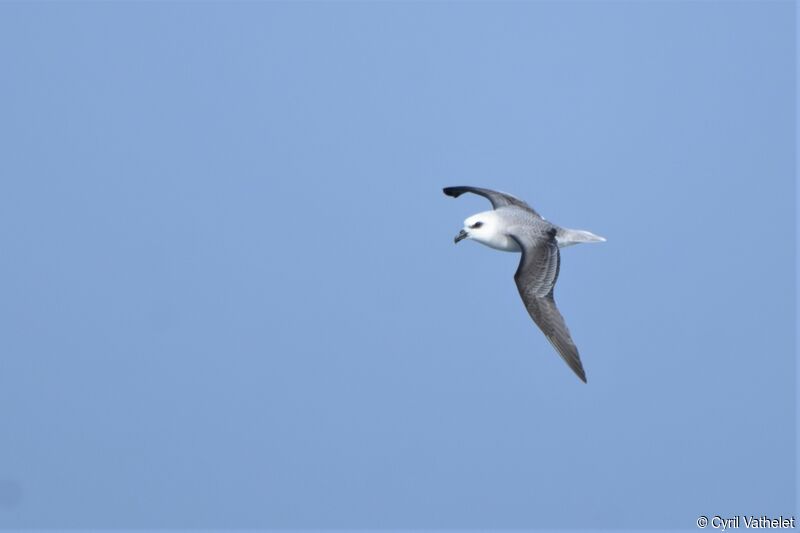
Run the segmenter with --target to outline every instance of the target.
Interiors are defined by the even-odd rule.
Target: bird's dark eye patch
[[[468,227],[472,229],[477,229],[481,227],[482,227],[483,223],[479,221],[473,224]]]

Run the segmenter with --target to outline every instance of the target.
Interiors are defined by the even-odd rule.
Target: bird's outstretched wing
[[[560,265],[560,253],[555,237],[556,229],[552,228],[545,239],[538,238],[532,243],[526,243],[527,239],[511,235],[522,251],[522,256],[514,278],[524,304],[531,317],[567,364],[583,382],[587,381],[577,348],[573,341],[563,318],[556,306],[553,295],[553,290],[558,277]]]
[[[491,202],[493,209],[506,206],[515,206],[520,207],[529,211],[537,216],[541,217],[538,213],[525,202],[509,194],[482,188],[466,186],[457,186],[455,187],[447,187],[442,190],[447,195],[456,198],[467,192],[473,193],[485,197]]]

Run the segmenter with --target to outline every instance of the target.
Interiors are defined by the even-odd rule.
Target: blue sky
[[[0,294],[0,527],[255,528],[693,528],[697,515],[796,514],[795,213],[795,8],[792,2],[93,3],[0,4],[0,142]],[[518,256],[452,240],[464,218],[489,206],[481,197],[443,197],[441,187],[464,184],[496,188],[521,196],[554,223],[595,231],[609,242],[564,249],[556,299],[580,349],[590,383],[580,384],[527,317],[512,280]]]

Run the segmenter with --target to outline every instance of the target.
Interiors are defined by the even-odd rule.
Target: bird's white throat
[[[464,225],[464,231],[468,233],[468,238],[495,249],[503,251],[514,252],[519,252],[520,248],[514,239],[508,235],[505,221],[494,211],[486,211],[472,216],[465,220]]]

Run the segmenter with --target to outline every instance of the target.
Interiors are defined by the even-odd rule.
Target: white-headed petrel
[[[554,287],[559,274],[560,258],[559,248],[583,242],[602,242],[607,240],[588,231],[562,228],[547,221],[525,202],[508,194],[481,188],[461,186],[443,188],[444,194],[456,198],[467,191],[485,197],[491,202],[493,210],[478,213],[466,219],[463,228],[454,239],[456,243],[464,239],[471,239],[498,250],[523,253],[514,278],[518,289],[528,313],[567,364],[582,381],[586,383],[586,377],[578,352],[563,318],[556,306],[553,295]]]

